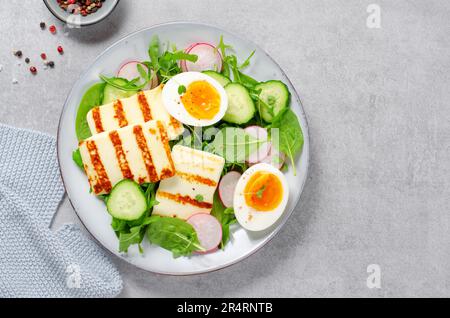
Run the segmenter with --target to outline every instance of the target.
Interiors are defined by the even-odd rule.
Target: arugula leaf
[[[144,233],[141,226],[136,226],[131,228],[129,233],[120,232],[119,237],[119,252],[127,252],[129,247],[134,244],[139,244],[141,243],[143,239]]]
[[[128,79],[113,77],[107,77],[101,74],[98,76],[107,84],[124,91],[136,91],[136,92],[143,89],[148,83],[151,79],[151,77],[147,79],[144,79],[144,81],[142,84],[136,85],[137,81],[139,81],[139,78],[134,79],[131,81],[126,80]],[[124,83],[125,84],[119,84],[117,80],[116,82],[117,79],[121,79]]]
[[[296,174],[296,169],[294,161],[294,157],[302,150],[304,141],[302,131],[298,119],[296,115],[290,108],[286,108],[286,109],[275,116],[269,128],[278,128],[278,134],[279,142],[278,144],[279,150],[286,154],[290,159],[293,169],[295,176]],[[277,145],[277,142],[273,142],[273,145]]]
[[[184,51],[180,51],[172,52],[166,51],[158,58],[158,62],[159,66],[157,71],[162,78],[162,82],[166,81],[175,75],[176,75],[182,72],[179,66],[178,62],[182,60],[187,60],[192,62],[196,62],[199,56],[186,53]]]
[[[255,54],[256,50],[255,50],[253,51],[252,51],[250,55],[247,58],[239,67],[240,71],[241,70],[249,66],[250,65],[250,61],[254,54]]]
[[[238,74],[239,72],[240,83],[246,87],[250,92],[259,95],[260,91],[256,91],[255,88],[255,86],[259,84],[259,82],[253,78],[239,71]]]
[[[264,141],[256,138],[246,133],[243,128],[233,127],[223,127],[216,135],[214,141],[210,143],[205,147],[205,151],[211,152],[223,157],[228,163],[244,163],[248,156],[258,149],[259,147]]]
[[[240,83],[250,90],[253,90],[254,88],[259,82],[247,75],[241,72],[241,70],[249,66],[251,59],[255,54],[256,50],[252,51],[243,63],[239,65],[238,62],[237,56],[233,54],[227,54],[227,50],[233,50],[232,46],[225,44],[223,40],[223,36],[221,36],[217,48],[220,52],[222,56],[223,62],[222,74],[230,78],[230,74],[232,73],[234,82]]]
[[[153,65],[153,70],[156,70],[156,72],[159,68],[159,64],[158,60],[160,53],[160,42],[158,36],[154,35],[150,43],[148,52],[150,59],[152,67]]]
[[[155,197],[156,197],[156,188],[157,184],[155,183],[149,183],[147,188],[145,192],[145,195],[147,199],[148,211],[148,213],[149,215],[155,205],[159,204]]]
[[[218,220],[222,227],[222,234],[221,249],[223,249],[230,238],[230,231],[229,229],[230,225],[236,223],[237,221],[235,217],[233,208],[225,208],[222,203],[220,199],[217,190],[213,200],[213,206],[211,211],[211,215],[212,215]]]
[[[151,73],[146,71],[142,65],[141,64],[137,64],[136,66],[141,78],[145,80],[148,83],[149,78]]]
[[[72,156],[73,161],[77,164],[76,165],[82,169],[84,169],[84,165],[83,164],[82,159],[79,148],[77,148],[77,149],[73,151]]]
[[[86,117],[88,112],[93,108],[97,106],[102,105],[103,101],[103,94],[105,86],[105,83],[97,83],[90,87],[86,92],[82,98],[78,109],[75,124],[76,134],[79,141],[83,140],[90,137],[91,133],[88,125]]]
[[[114,218],[113,217],[111,225],[116,234],[119,239],[119,252],[127,252],[129,247],[134,244],[138,244],[139,250],[142,254],[142,249],[140,245],[144,237],[147,227],[152,221],[150,214],[153,208],[159,202],[155,199],[157,183],[149,183],[140,186],[146,191],[144,192],[147,199],[147,206],[148,204],[147,212],[140,219],[132,221],[126,221]]]
[[[147,237],[149,242],[160,246],[163,248],[172,252],[174,258],[191,255],[195,251],[204,251],[198,240],[197,233],[191,225],[181,219],[168,217],[151,216],[147,231]]]
[[[223,60],[222,73],[224,75],[229,78],[230,76],[230,68],[228,62],[226,58],[227,56],[227,52],[226,54],[227,49],[232,49],[232,46],[228,45],[225,44],[223,40],[223,34],[220,38],[219,45],[218,43],[217,48],[220,52]]]
[[[199,194],[198,193],[195,197],[195,200],[199,202],[203,202],[204,200],[204,199],[203,195]]]

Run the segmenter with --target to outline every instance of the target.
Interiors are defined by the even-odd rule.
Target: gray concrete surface
[[[218,272],[194,277],[166,277],[146,273],[114,258],[124,278],[123,297],[216,296],[360,296],[374,297],[393,296],[450,296],[450,102],[450,3],[446,0],[394,0],[265,1],[196,0],[191,2],[170,0],[123,0],[113,15],[100,25],[55,36],[40,31],[38,24],[42,20],[62,25],[52,17],[41,1],[14,1],[3,2],[0,12],[0,64],[4,65],[0,77],[0,121],[7,124],[39,130],[55,135],[62,105],[72,85],[79,75],[104,48],[129,32],[158,23],[176,20],[198,21],[215,24],[253,40],[264,48],[277,60],[296,86],[301,97],[309,120],[312,152],[310,175],[300,203],[289,223],[273,241],[255,255],[239,264]],[[51,54],[57,65],[54,70],[41,71],[37,77],[30,76],[25,65],[18,66],[11,52],[14,48],[23,50],[24,54],[36,61],[41,50]],[[376,2],[381,8],[381,29],[371,29],[366,26],[367,6]],[[381,269],[381,288],[369,289],[366,284],[368,264],[378,264]],[[56,226],[67,221],[79,222],[69,203],[65,199],[56,218]],[[54,53],[58,44],[65,46],[66,54],[62,57]],[[12,77],[18,78],[19,84],[12,85]]]

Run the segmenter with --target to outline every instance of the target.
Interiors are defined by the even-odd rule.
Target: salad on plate
[[[169,251],[176,257],[217,252],[226,248],[231,236],[230,226],[240,226],[249,231],[262,231],[274,225],[285,210],[289,198],[289,186],[285,176],[285,172],[296,174],[295,161],[303,148],[303,135],[297,116],[290,107],[290,91],[284,83],[276,79],[260,81],[244,73],[256,52],[250,52],[245,60],[239,61],[231,46],[224,43],[222,36],[216,44],[200,42],[193,43],[183,50],[173,46],[165,48],[155,35],[150,42],[147,61],[128,60],[119,65],[114,75],[99,74],[99,81],[86,90],[78,108],[75,125],[79,146],[73,153],[73,160],[86,173],[92,194],[105,203],[105,211],[112,216],[111,227],[118,237],[118,251],[126,253],[131,245],[137,245],[141,253],[145,252],[140,245],[144,239]]]

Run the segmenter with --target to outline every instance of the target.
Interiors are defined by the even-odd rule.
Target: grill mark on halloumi
[[[99,133],[104,132],[104,128],[103,127],[101,118],[100,109],[97,107],[95,107],[94,109],[93,107],[92,114],[95,125],[95,128],[98,134]]]
[[[116,100],[113,105],[115,114],[114,118],[115,117],[117,120],[120,128],[127,126],[128,125],[128,121],[126,118],[122,103],[120,100]]]
[[[182,172],[177,170],[176,173],[177,175],[186,180],[190,182],[194,181],[195,182],[206,185],[211,187],[215,187],[217,186],[217,182],[208,178],[204,178],[204,177],[198,175],[185,172]]]
[[[164,169],[161,173],[161,178],[166,177],[172,176],[174,175],[175,167],[171,154],[171,150],[169,145],[169,141],[166,129],[162,123],[158,121],[157,124],[162,143],[163,143],[166,154],[166,155],[169,159],[169,162],[172,168],[172,171],[168,169]],[[150,133],[152,133],[151,130]]]
[[[189,196],[185,195],[168,193],[169,192],[158,191],[158,196],[183,204],[187,204],[200,208],[210,209],[212,208],[212,204],[208,202],[201,202],[194,199]]]
[[[94,190],[96,194],[104,190],[109,193],[111,191],[112,187],[111,183],[109,179],[104,166],[100,157],[95,141],[90,140],[86,142],[87,149],[88,149],[91,161],[98,177],[98,182],[94,186]]]
[[[180,122],[174,118],[175,117],[170,116],[170,124],[174,130],[178,130],[180,127]]]
[[[151,110],[146,97],[144,93],[142,91],[138,93],[138,97],[137,97],[140,108],[145,122],[146,122],[153,119],[152,118]]]
[[[109,135],[111,142],[115,149],[117,160],[119,164],[120,169],[121,169],[123,177],[127,179],[134,179],[134,176],[131,171],[127,160],[126,155],[123,149],[121,140],[118,131],[114,131],[109,134]]]
[[[133,132],[135,135],[136,141],[138,146],[140,150],[151,182],[155,182],[159,180],[155,167],[153,163],[152,157],[147,145],[147,143],[141,126],[136,126],[133,128]]]

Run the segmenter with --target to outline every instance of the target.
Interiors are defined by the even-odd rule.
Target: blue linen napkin
[[[64,194],[64,190],[59,173],[56,157],[56,142],[54,137],[45,134],[11,127],[0,124],[0,297],[113,297],[118,295],[122,288],[122,280],[116,268],[108,259],[103,250],[90,240],[82,235],[79,229],[74,225],[68,223],[54,233],[50,228],[53,217]]]

